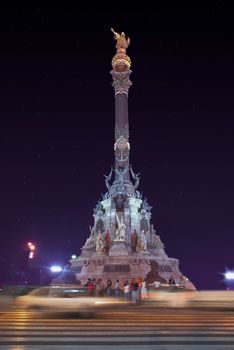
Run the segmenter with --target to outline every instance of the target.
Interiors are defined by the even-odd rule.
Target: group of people
[[[125,281],[123,290],[125,299],[125,301],[129,301],[132,300],[132,301],[135,305],[138,301],[145,300],[146,300],[147,296],[147,294],[146,281],[140,277],[136,279],[132,279],[130,285],[129,282],[127,280]]]
[[[93,278],[95,279],[88,278],[87,282],[83,285],[88,288],[87,289],[89,296],[96,296],[100,297],[104,296],[117,297],[124,297],[126,302],[132,301],[135,305],[139,301],[143,300],[147,300],[148,294],[148,288],[160,289],[160,287],[165,285],[163,285],[157,280],[152,283],[146,283],[145,279],[143,279],[140,275],[137,279],[133,278],[131,281],[125,280],[124,283],[118,279],[114,283],[109,278],[105,284],[101,278],[97,279]],[[167,286],[177,287],[177,286],[181,287],[185,286],[185,281],[186,277],[181,276],[179,282],[176,282],[172,275],[167,282]]]
[[[90,296],[111,296],[120,297],[124,296],[125,302],[132,301],[135,305],[138,301],[147,299],[147,292],[146,281],[139,277],[136,279],[132,279],[131,281],[125,280],[123,287],[121,288],[119,279],[113,284],[111,279],[108,279],[106,284],[103,283],[102,279],[97,279],[99,280],[88,278],[88,279],[84,286],[87,287],[89,297]]]

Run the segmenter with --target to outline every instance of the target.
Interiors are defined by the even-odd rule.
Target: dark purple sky
[[[73,8],[2,8],[0,12],[0,112],[1,118],[0,139],[0,282],[5,280],[9,270],[19,267],[24,245],[28,240],[32,240],[38,245],[38,254],[43,263],[66,262],[73,253],[79,254],[80,249],[89,233],[88,226],[93,223],[93,209],[105,188],[103,175],[108,173],[114,158],[113,150],[114,134],[114,97],[110,74],[112,57],[115,53],[115,43],[109,27],[114,27],[116,31],[123,31],[132,39],[128,52],[132,60],[132,85],[129,98],[131,161],[135,170],[142,173],[140,189],[153,207],[153,222],[166,247],[167,255],[179,259],[182,272],[190,277],[198,288],[224,288],[221,273],[227,268],[234,268],[234,198],[234,118],[233,92],[234,88],[234,57],[233,12],[231,8],[224,8],[221,1],[216,1],[208,7],[168,7],[129,9],[119,6],[117,11]]]

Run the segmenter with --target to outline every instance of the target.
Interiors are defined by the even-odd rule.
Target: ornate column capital
[[[128,97],[128,92],[130,87],[132,84],[132,83],[129,78],[130,74],[131,74],[131,70],[128,69],[127,71],[121,72],[113,70],[110,72],[112,76],[113,80],[112,86],[113,86],[115,91],[115,95],[120,94],[126,94]]]

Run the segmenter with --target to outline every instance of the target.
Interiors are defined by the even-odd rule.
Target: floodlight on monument
[[[73,254],[71,257],[71,259],[76,259],[77,257],[77,255]]]
[[[225,279],[228,280],[233,280],[234,282],[234,272],[233,271],[229,271],[225,273]]]
[[[57,265],[54,265],[50,267],[50,270],[54,273],[58,273],[62,271],[62,267]]]

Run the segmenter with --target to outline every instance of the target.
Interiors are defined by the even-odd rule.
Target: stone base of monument
[[[82,250],[81,256],[88,257],[92,256],[94,254],[95,250],[96,247],[90,246],[84,246],[83,245]]]
[[[150,255],[150,252],[146,251],[140,251],[142,252],[137,252],[136,255],[140,255],[141,257],[145,256]]]
[[[96,252],[91,256],[96,258],[100,257],[100,258],[105,256],[105,252],[104,251],[102,252]]]
[[[113,284],[113,285],[118,278],[120,284],[120,288],[123,289],[124,283],[127,279],[131,283],[132,278],[137,278],[140,276],[146,279],[147,283],[152,283],[157,280],[165,284],[172,274],[177,281],[181,275],[178,265],[179,261],[176,259],[165,257],[156,257],[147,252],[129,253],[129,246],[122,241],[115,241],[113,245],[110,249],[110,254],[95,253],[90,257],[84,257],[80,256],[76,260],[72,260],[71,270],[75,271],[76,277],[82,284],[86,283],[88,278],[102,279],[103,282],[106,286],[107,280],[111,279]],[[58,280],[55,279],[52,284],[65,284],[69,282]]]
[[[120,284],[120,288],[122,289],[126,280],[130,283],[133,278],[137,278],[140,276],[145,279],[148,284],[158,281],[162,283],[166,283],[172,275],[175,280],[180,280],[181,273],[179,269],[179,260],[172,258],[170,258],[162,251],[160,255],[160,248],[157,252],[157,256],[155,256],[156,250],[153,255],[151,251],[141,252],[132,252],[130,244],[128,244],[122,240],[115,240],[110,248],[108,252],[99,253],[94,251],[94,247],[87,249],[82,249],[82,254],[77,259],[71,260],[70,272],[72,271],[75,275],[76,280],[83,284],[87,282],[88,278],[95,278],[97,281],[100,277],[105,285],[110,278],[114,286],[115,281],[118,279]],[[59,278],[52,281],[52,284],[65,284],[69,282],[66,276],[59,276]],[[69,269],[67,271],[69,274]]]
[[[127,256],[129,255],[129,251],[126,245],[124,240],[115,240],[114,239],[113,244],[109,250],[109,256]]]
[[[151,255],[152,255],[159,258],[163,258],[167,259],[168,257],[163,248],[148,247],[148,249]]]

